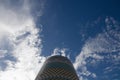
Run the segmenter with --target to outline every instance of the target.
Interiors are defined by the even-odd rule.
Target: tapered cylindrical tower
[[[56,55],[58,56],[53,56],[48,58],[45,62],[43,66],[37,76],[35,80],[79,80],[74,68],[72,63],[71,62],[67,57],[62,57],[64,56]]]

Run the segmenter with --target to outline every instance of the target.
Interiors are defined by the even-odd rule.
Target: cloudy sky
[[[34,80],[42,65],[46,58],[53,55],[59,54],[60,51],[63,56],[68,57],[72,62],[75,68],[80,80],[120,80],[120,23],[120,0],[91,0],[93,1],[87,0],[46,0],[0,0],[0,80]]]

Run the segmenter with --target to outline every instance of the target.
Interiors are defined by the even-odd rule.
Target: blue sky
[[[13,0],[1,0],[0,3],[0,80],[34,80],[34,79],[42,66],[47,57],[58,54],[61,51],[62,55],[68,57],[72,62],[76,70],[80,80],[120,80],[120,67],[119,69],[120,63],[120,11],[119,7],[120,1],[118,0],[92,0],[94,1],[86,0],[48,0],[17,0],[19,1]]]
[[[62,0],[58,1],[52,0],[54,1],[47,1],[45,7],[44,13],[42,17],[40,18],[38,18],[37,24],[40,24],[41,23],[43,27],[43,31],[42,32],[44,36],[43,39],[46,42],[42,45],[44,45],[45,52],[43,53],[48,54],[50,54],[55,47],[67,47],[74,51],[73,52],[74,54],[80,52],[81,48],[85,41],[86,40],[90,37],[95,37],[98,33],[102,32],[102,29],[106,26],[101,26],[105,24],[96,24],[93,26],[90,24],[94,24],[95,21],[99,23],[100,21],[98,20],[103,20],[104,23],[104,18],[107,16],[111,16],[118,19],[119,14],[120,13],[118,9],[119,9],[119,2],[117,1],[103,1],[101,0],[97,1],[95,0],[91,2],[92,1],[84,0],[74,0],[76,1],[68,0],[64,1]],[[46,45],[50,45],[52,47],[50,47]],[[117,14],[118,16],[116,16]],[[40,21],[38,20],[40,19]],[[53,45],[54,44],[56,45]],[[46,50],[47,49],[49,50]]]

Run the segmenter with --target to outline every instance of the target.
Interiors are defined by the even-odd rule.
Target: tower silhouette
[[[67,57],[64,57],[60,55],[56,55],[56,56],[49,57],[45,62],[37,76],[35,80],[79,80],[79,79],[76,73],[72,63],[71,62]]]

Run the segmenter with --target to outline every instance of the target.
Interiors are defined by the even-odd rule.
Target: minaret
[[[72,63],[71,62],[67,57],[61,56],[61,54],[59,55],[53,56],[48,58],[45,62],[37,76],[35,80],[79,80],[79,79],[74,68]]]

